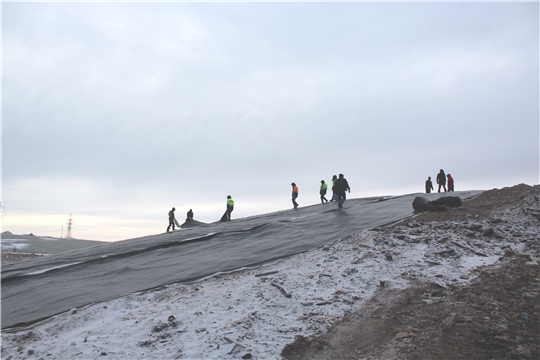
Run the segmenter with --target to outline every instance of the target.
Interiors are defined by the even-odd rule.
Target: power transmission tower
[[[70,239],[72,239],[72,224],[73,226],[72,219],[72,214],[70,214],[70,217],[67,224],[67,230],[65,238]]]

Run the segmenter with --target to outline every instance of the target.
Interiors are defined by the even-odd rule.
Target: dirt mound
[[[462,207],[445,212],[425,213],[395,225],[413,227],[430,222],[445,222],[449,225],[453,222],[484,221],[485,225],[498,229],[494,234],[511,241],[515,246],[507,247],[497,263],[475,269],[474,280],[463,286],[442,286],[436,283],[414,283],[409,289],[401,290],[381,287],[375,296],[361,309],[346,316],[341,324],[324,335],[314,339],[300,338],[284,349],[283,356],[287,359],[363,359],[367,360],[386,359],[540,359],[540,295],[538,283],[540,276],[540,239],[522,236],[521,232],[517,230],[540,226],[540,187],[521,184],[510,188],[489,190],[464,203]]]
[[[507,187],[500,189],[494,189],[483,192],[474,198],[464,201],[462,206],[450,210],[446,212],[429,212],[423,213],[413,218],[407,219],[396,225],[406,225],[412,221],[421,221],[423,222],[436,221],[442,222],[447,221],[465,221],[472,218],[481,219],[485,219],[492,215],[493,213],[502,209],[518,206],[525,198],[538,193],[538,186],[531,186],[524,184],[520,184],[512,187]]]

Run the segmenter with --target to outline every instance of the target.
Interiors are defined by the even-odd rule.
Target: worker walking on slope
[[[227,221],[230,221],[231,219],[231,214],[234,209],[234,202],[231,196],[229,194],[227,197],[227,208],[226,212],[227,216]]]
[[[446,191],[446,177],[444,172],[443,169],[440,169],[440,171],[437,177],[436,181],[439,186],[438,187],[438,191],[440,194],[441,186],[442,186],[444,190],[445,193]]]
[[[431,190],[435,189],[433,187],[433,185],[431,179],[431,177],[428,177],[428,180],[426,180],[425,185],[425,192],[427,193],[431,193]]]
[[[325,196],[327,192],[328,185],[326,184],[324,180],[321,180],[320,193],[321,204],[322,203],[328,202],[328,201]]]
[[[292,202],[295,210],[296,208],[297,210],[298,204],[296,201],[296,199],[298,196],[298,188],[294,182],[292,184],[291,182],[292,190]]]
[[[175,209],[174,207],[169,211],[168,216],[169,220],[169,224],[167,228],[167,232],[169,232],[172,225],[172,229],[174,232],[175,228],[175,221],[176,223],[175,214]]]
[[[332,197],[330,201],[332,202],[336,200],[337,200],[337,198],[335,190],[335,183],[337,179],[337,176],[335,175],[333,175],[332,180],[332,186],[331,191],[332,189]]]
[[[339,174],[339,178],[335,181],[334,189],[335,187],[335,192],[338,198],[338,204],[339,208],[343,208],[343,204],[346,199],[346,192],[347,190],[350,194],[350,188],[348,183],[343,174]]]

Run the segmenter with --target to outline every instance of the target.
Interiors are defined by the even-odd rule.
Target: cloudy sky
[[[299,206],[317,204],[320,180],[330,181],[332,175],[343,173],[351,185],[351,198],[421,192],[428,175],[434,178],[441,168],[454,176],[457,190],[502,188],[520,183],[539,184],[539,3],[177,3],[2,3],[2,185],[3,231],[60,236],[71,213],[75,239],[117,240],[165,232],[168,211],[175,205],[179,221],[191,207],[197,220],[210,222],[220,219],[229,193],[236,201],[233,219],[290,208],[291,181],[299,184]]]

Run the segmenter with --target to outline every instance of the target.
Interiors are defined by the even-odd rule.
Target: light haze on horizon
[[[2,231],[58,236],[72,213],[74,238],[113,241],[160,233],[167,228],[167,212],[174,206],[181,223],[190,207],[199,221],[213,222],[222,216],[228,194],[236,201],[232,219],[292,208],[290,197],[292,181],[298,185],[300,207],[319,203],[320,179],[329,183],[333,174],[343,173],[351,185],[350,198],[422,192],[428,175],[434,180],[440,168],[454,177],[456,190],[486,190],[524,183],[539,184],[539,2],[507,3],[133,3],[14,3],[2,3],[2,204],[3,208]]]

